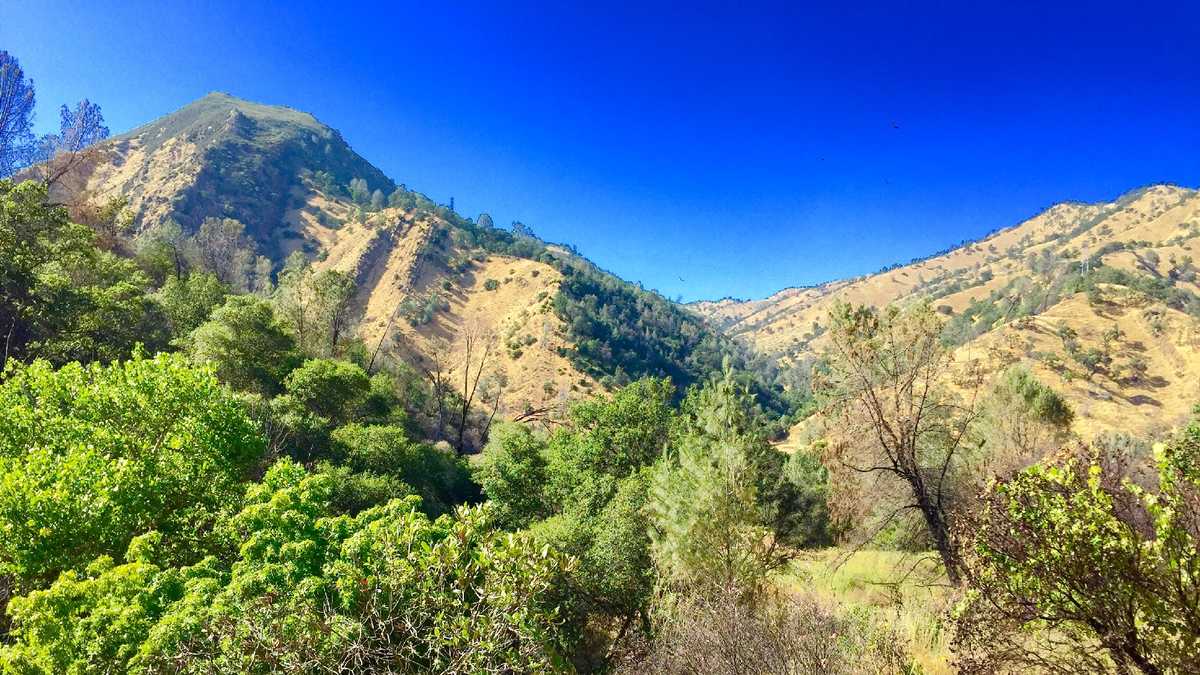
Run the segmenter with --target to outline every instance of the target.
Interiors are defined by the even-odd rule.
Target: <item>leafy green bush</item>
[[[352,516],[331,513],[332,475],[312,474],[284,460],[248,491],[243,509],[219,529],[235,549],[231,564],[212,556],[191,567],[166,566],[153,554],[155,539],[148,537],[133,543],[122,566],[100,558],[82,574],[63,575],[47,590],[13,600],[13,642],[0,649],[0,664],[15,672],[309,673],[314,671],[399,672],[540,672],[569,670],[567,658],[576,640],[564,605],[564,580],[573,563],[522,535],[505,535],[493,528],[487,508],[466,509],[432,522],[415,508],[414,500],[395,500]]]
[[[236,504],[241,492],[240,482],[263,454],[264,443],[240,403],[206,370],[190,366],[182,357],[162,354],[150,360],[135,354],[134,359],[109,366],[69,364],[56,372],[44,361],[15,369],[0,386],[0,532],[0,572],[14,575],[22,586],[43,584],[65,569],[80,569],[99,555],[120,556],[133,537],[155,529],[163,535],[163,545],[171,560],[193,560],[210,548],[212,527],[220,516]]]
[[[1095,444],[1091,449],[1060,461],[1040,464],[993,486],[985,496],[979,516],[970,525],[973,596],[962,611],[958,640],[968,669],[1033,666],[1048,662],[1067,672],[1133,669],[1148,673],[1195,672],[1200,666],[1200,582],[1200,451],[1200,422],[1195,421],[1172,440],[1154,448],[1156,474],[1147,479],[1138,469],[1139,458],[1111,454],[1112,444]]]
[[[322,417],[334,426],[348,422],[356,416],[357,411],[370,392],[371,380],[361,367],[350,362],[327,359],[309,359],[288,374],[284,381],[284,390],[314,414]]]
[[[454,453],[425,443],[412,440],[405,429],[399,427],[351,424],[333,431],[332,438],[334,452],[339,463],[352,471],[377,476],[394,478],[410,488],[412,492],[422,498],[421,509],[432,516],[451,512],[456,505],[475,502],[479,497],[479,487],[473,482],[465,461]]]
[[[278,320],[270,303],[254,297],[234,295],[228,298],[224,304],[213,312],[211,319],[194,330],[186,339],[184,346],[196,362],[211,364],[220,380],[237,389],[271,395],[279,392],[284,378],[299,362],[294,340]]]

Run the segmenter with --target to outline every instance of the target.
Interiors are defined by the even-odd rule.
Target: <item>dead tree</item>
[[[830,347],[825,358],[827,366],[818,378],[816,387],[823,400],[823,413],[835,432],[825,455],[840,483],[858,485],[863,478],[871,481],[872,505],[894,498],[898,505],[886,517],[890,520],[906,510],[918,511],[951,583],[960,584],[960,563],[951,528],[956,494],[956,473],[966,449],[966,437],[975,416],[974,392],[965,406],[944,387],[952,357],[941,341],[942,323],[927,304],[902,310],[892,307],[880,311],[841,304],[831,312]],[[850,497],[860,508],[867,496],[861,492]]]

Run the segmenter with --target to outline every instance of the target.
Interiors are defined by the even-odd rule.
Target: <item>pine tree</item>
[[[653,474],[648,508],[653,522],[652,535],[654,558],[666,583],[676,589],[701,592],[716,591],[753,594],[760,590],[767,573],[785,560],[772,527],[771,508],[760,498],[762,437],[756,427],[754,402],[747,391],[735,381],[732,371],[726,370],[725,376],[693,394],[685,404],[688,419],[675,444],[676,452],[658,464]],[[766,451],[776,452],[767,444]]]

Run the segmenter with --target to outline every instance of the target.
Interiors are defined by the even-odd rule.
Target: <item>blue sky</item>
[[[214,90],[306,110],[342,132],[356,150],[397,180],[473,216],[487,210],[498,224],[520,219],[548,240],[572,243],[600,265],[674,298],[759,297],[781,288],[874,271],[1017,222],[1058,201],[1107,199],[1151,181],[1200,185],[1200,11],[1194,3],[1041,6],[1048,3],[823,3],[820,9],[796,3],[541,3],[389,3],[373,6],[326,2],[70,2],[11,0],[0,3],[0,47],[16,55],[37,84],[39,129],[56,124],[58,105],[85,97],[101,104],[113,133],[127,130]]]

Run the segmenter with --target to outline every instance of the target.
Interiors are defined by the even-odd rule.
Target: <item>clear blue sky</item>
[[[14,53],[37,83],[39,128],[55,125],[57,105],[86,97],[101,104],[114,133],[134,127],[213,90],[306,110],[340,131],[359,152],[394,178],[472,216],[487,210],[498,224],[520,219],[548,240],[572,243],[601,266],[673,297],[763,296],[783,287],[869,272],[1017,222],[1058,200],[1101,200],[1150,182],[1200,183],[1200,12],[1195,3],[1043,6],[1051,3],[838,3],[720,4],[574,3],[388,3],[373,7],[334,2],[105,2],[7,1],[0,3],[0,47]]]

